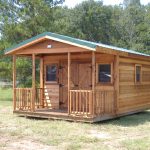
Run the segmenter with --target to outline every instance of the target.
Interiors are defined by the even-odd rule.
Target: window
[[[55,64],[49,64],[51,65],[46,65],[46,81],[49,82],[57,81],[57,65]]]
[[[141,81],[141,66],[140,65],[136,65],[135,68],[135,81],[136,83],[140,83]]]
[[[98,82],[103,83],[111,83],[111,64],[99,64],[98,67]]]

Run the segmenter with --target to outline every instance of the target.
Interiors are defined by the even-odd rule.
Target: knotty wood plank
[[[44,107],[44,90],[43,92],[44,88],[44,60],[42,56],[40,59],[40,82],[41,94],[40,99],[43,109]]]
[[[114,113],[117,113],[119,105],[119,55],[117,55],[116,57],[115,55],[114,69],[114,80],[115,78],[114,85],[115,92],[114,95],[115,95],[114,100],[114,105],[115,109],[114,107]]]
[[[70,52],[68,52],[68,114],[70,114],[70,69],[71,63]]]
[[[16,55],[13,55],[13,109],[15,112],[16,108],[16,88],[15,90],[16,86]]]
[[[96,63],[95,52],[92,52],[92,98],[93,104],[92,102],[93,106],[92,105],[93,109],[92,107],[93,110],[93,115],[94,117],[95,109],[95,73]]]
[[[36,90],[35,92],[36,88],[36,84],[35,81],[36,83],[35,79],[36,81],[35,76],[35,54],[32,54],[32,111],[35,111],[35,94]]]

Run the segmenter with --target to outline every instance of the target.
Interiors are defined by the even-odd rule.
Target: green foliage
[[[93,0],[88,0],[90,1],[86,1],[75,7],[73,11],[72,9],[71,15],[72,17],[70,18],[71,20],[70,30],[73,36],[80,38],[86,39],[87,40],[105,43],[109,44],[110,43],[111,27],[111,12],[112,12],[110,7],[103,6],[102,2],[100,1],[97,2]],[[74,32],[75,31],[77,32]]]
[[[45,31],[54,32],[74,37],[88,40],[112,45],[135,50],[146,53],[150,53],[150,4],[144,6],[140,4],[140,0],[124,0],[123,4],[118,6],[105,6],[101,0],[91,0],[85,1],[75,7],[70,9],[66,7],[62,7],[61,4],[65,1],[63,0],[0,0],[0,60],[0,78],[6,78],[10,80],[12,79],[11,75],[12,67],[11,58],[4,57],[4,49],[22,41]],[[24,59],[18,59],[17,62],[18,73],[17,76],[18,81],[20,81],[20,86],[30,86],[32,78],[31,77],[31,60]],[[39,69],[37,64],[37,74]],[[39,78],[39,75],[36,76]]]

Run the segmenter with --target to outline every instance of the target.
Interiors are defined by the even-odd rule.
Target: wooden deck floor
[[[68,115],[68,114],[67,110],[57,109],[37,109],[36,111],[32,112],[31,111],[19,110],[14,111],[13,113],[19,115],[17,116],[22,116],[27,117],[36,118],[51,119],[60,120],[75,121],[88,122],[92,123],[93,122],[93,118],[89,117],[85,117],[79,116]]]

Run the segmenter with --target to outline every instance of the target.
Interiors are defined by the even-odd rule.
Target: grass
[[[79,123],[63,121],[41,120],[31,119],[22,117],[18,117],[12,114],[12,104],[11,99],[12,93],[10,89],[6,90],[0,90],[0,149],[2,150],[13,149],[18,150],[23,149],[27,150],[28,149],[35,149],[39,150],[44,149],[50,149],[73,150],[77,150],[81,149],[86,150],[131,150],[150,150],[150,111],[146,111],[133,115],[119,118],[114,120],[102,122],[101,123],[93,124]]]
[[[137,150],[146,150],[150,149],[150,137],[146,137],[148,138],[141,138],[137,139],[127,140],[123,141],[123,143],[127,148],[128,149],[135,150],[139,149]]]
[[[7,100],[11,100],[12,98],[12,89],[11,88],[7,89],[3,88],[0,88],[0,100],[4,100],[3,99]]]

